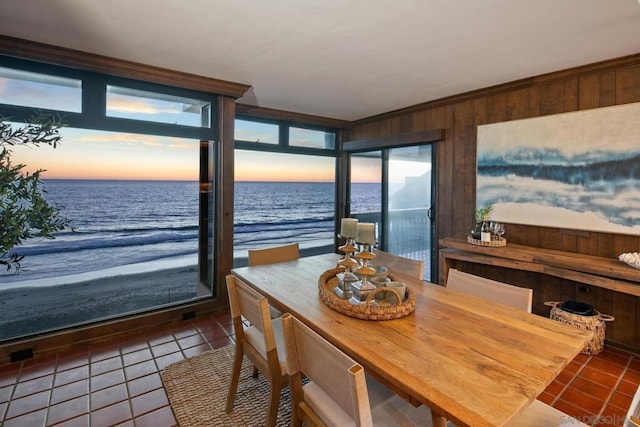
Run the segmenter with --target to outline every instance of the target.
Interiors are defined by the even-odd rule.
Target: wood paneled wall
[[[629,56],[530,78],[430,102],[355,122],[350,130],[346,131],[345,141],[388,137],[440,128],[445,129],[445,140],[437,146],[437,185],[436,214],[439,238],[448,236],[465,237],[472,226],[475,206],[476,176],[476,130],[479,125],[616,105],[640,101],[640,54]],[[525,285],[534,289],[535,311],[541,314],[549,314],[542,302],[577,299],[591,303],[601,312],[614,315],[617,320],[607,324],[608,341],[640,351],[640,305],[639,298],[604,289],[592,288],[542,275],[469,265],[465,269],[471,272],[507,282]],[[640,252],[640,238],[636,236],[507,224],[508,241],[521,244],[613,258],[624,252]]]

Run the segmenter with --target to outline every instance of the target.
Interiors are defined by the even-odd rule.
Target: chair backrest
[[[287,365],[293,402],[293,425],[300,425],[301,421],[306,425],[341,425],[372,426],[371,410],[367,390],[365,373],[363,367],[290,314],[286,313],[282,316]],[[303,374],[309,381],[303,387],[302,383]]]
[[[451,268],[449,271],[445,287],[509,306],[532,313],[532,306],[533,290],[512,285],[477,276]]]
[[[268,300],[240,279],[230,274],[226,278],[230,308],[230,312],[234,326],[235,340],[243,343],[247,356],[256,364],[267,369],[276,369],[276,373],[280,368],[280,363],[278,357],[276,339],[270,314]],[[243,318],[250,322],[251,328],[245,328],[243,324]]]
[[[248,265],[253,266],[262,265],[275,263],[294,260],[300,258],[299,246],[298,242],[279,246],[256,249],[248,249]]]
[[[396,255],[375,249],[373,253],[377,256],[372,262],[373,265],[381,265],[386,267],[390,270],[410,276],[418,278],[422,281],[424,273],[424,260],[417,260]]]

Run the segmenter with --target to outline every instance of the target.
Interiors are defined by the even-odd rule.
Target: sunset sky
[[[62,143],[55,149],[49,146],[33,147],[13,147],[12,161],[14,165],[26,164],[25,170],[31,172],[40,169],[46,170],[41,176],[46,179],[124,179],[147,180],[198,180],[199,140],[66,128],[61,131]],[[79,112],[81,107],[81,81],[48,76],[40,74],[18,71],[0,67],[0,103],[61,110],[64,122],[64,111]],[[236,151],[235,168],[235,179],[245,181],[298,181],[331,182],[335,180],[335,159],[330,157],[292,155],[249,151]],[[107,116],[193,126],[200,126],[199,100],[161,95],[107,85]],[[234,137],[239,140],[254,141],[258,144],[277,141],[277,126],[241,121]],[[369,166],[360,166],[352,178],[353,182],[376,182],[380,180],[379,160]],[[323,146],[323,132],[295,128],[296,140],[301,145]]]
[[[199,141],[145,135],[99,132],[74,129],[63,129],[62,143],[55,149],[47,146],[35,147],[14,147],[12,159],[14,164],[21,163],[27,165],[27,170],[46,169],[42,177],[52,179],[137,179],[160,180],[198,180],[198,171]],[[236,164],[235,179],[240,180],[298,181],[333,181],[335,172],[335,159],[328,157],[304,156],[295,156],[273,153],[240,151],[236,152]]]

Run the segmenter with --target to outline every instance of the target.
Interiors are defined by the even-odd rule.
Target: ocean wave
[[[192,224],[181,226],[176,226],[174,225],[166,227],[160,227],[157,223],[152,227],[148,226],[137,226],[125,227],[121,226],[107,225],[100,227],[91,228],[87,227],[74,228],[74,230],[66,230],[58,232],[55,235],[56,239],[67,237],[83,238],[82,236],[99,233],[141,233],[159,231],[175,231],[179,232],[184,231],[198,231],[198,224]]]
[[[268,221],[236,222],[233,227],[237,230],[243,229],[246,230],[251,229],[260,230],[266,228],[288,227],[292,226],[301,227],[306,224],[318,226],[319,222],[331,223],[332,228],[333,226],[334,216],[324,216],[322,217],[312,217],[297,219],[292,219]]]
[[[34,238],[16,248],[14,252],[25,257],[20,275],[0,275],[0,284],[102,270],[134,263],[159,261],[181,255],[192,256],[197,263],[198,239],[198,183],[125,181],[117,182],[94,180],[47,180],[47,196],[64,208],[62,213],[70,219],[75,231],[66,230],[55,234],[55,239]],[[332,242],[335,237],[333,183],[238,183],[235,193],[234,251],[253,247],[270,246],[297,241],[304,245]],[[377,186],[354,184],[353,199],[362,201],[362,205],[354,203],[361,212],[368,211],[370,205],[379,206],[380,200],[374,198]]]
[[[83,236],[77,236],[73,239],[61,239],[47,240],[45,244],[37,244],[32,246],[24,245],[17,248],[12,252],[22,256],[39,255],[55,253],[71,253],[94,249],[106,249],[130,247],[137,247],[157,244],[162,243],[175,243],[196,240],[198,235],[197,228],[181,232],[169,230],[168,231],[148,230],[144,233],[138,234],[117,234],[110,232],[103,235],[88,234]]]

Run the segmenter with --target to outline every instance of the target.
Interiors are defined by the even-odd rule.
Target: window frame
[[[0,104],[0,115],[13,121],[27,121],[37,111],[58,116],[70,127],[100,131],[121,132],[187,138],[213,147],[207,157],[213,158],[213,164],[207,175],[213,178],[207,204],[213,204],[215,218],[208,217],[209,229],[215,233],[213,242],[209,234],[203,238],[212,244],[213,264],[209,266],[213,280],[210,296],[225,306],[226,292],[223,281],[224,275],[232,265],[232,260],[226,254],[232,242],[228,235],[229,223],[228,194],[222,192],[222,185],[233,185],[233,172],[224,165],[233,164],[233,153],[236,147],[246,150],[276,152],[331,157],[336,159],[336,225],[339,221],[338,213],[341,130],[348,124],[338,121],[324,125],[314,117],[299,117],[296,113],[276,113],[284,119],[266,119],[273,111],[259,111],[257,115],[241,113],[247,109],[243,105],[234,103],[250,87],[241,84],[216,80],[132,62],[108,58],[77,51],[71,51],[46,45],[10,43],[9,49],[0,54],[4,67],[82,80],[82,109],[80,113],[57,110]],[[209,122],[211,127],[205,128],[106,116],[106,90],[107,84],[210,101]],[[258,144],[233,140],[233,127],[228,124],[237,117],[247,120],[275,123],[280,127],[279,144]],[[288,146],[288,128],[289,124],[304,129],[318,130],[336,133],[334,149]],[[132,313],[122,313],[126,317]]]
[[[42,108],[16,106],[0,103],[0,114],[14,121],[26,121],[37,111],[61,117],[66,125],[79,128],[119,132],[124,132],[196,139],[201,141],[218,139],[216,109],[218,96],[214,94],[149,82],[70,68],[0,55],[4,67],[63,77],[78,79],[82,81],[82,112],[78,113]],[[208,101],[211,106],[209,113],[209,119],[210,127],[198,127],[163,123],[125,118],[111,117],[106,116],[106,85],[120,86],[137,90],[160,93],[188,98],[193,98]]]
[[[273,119],[255,116],[248,114],[236,113],[235,118],[240,120],[271,124],[275,124],[279,126],[279,143],[277,144],[238,140],[234,138],[234,153],[239,150],[265,152],[298,155],[307,155],[333,158],[335,167],[334,176],[335,193],[334,200],[334,229],[337,229],[341,214],[344,208],[340,203],[342,196],[341,189],[342,187],[340,170],[342,161],[341,160],[340,133],[338,129],[333,127],[309,124],[288,120]],[[289,145],[289,126],[305,129],[318,130],[335,134],[335,144],[334,149],[293,146]],[[337,237],[334,237],[334,247],[337,247],[338,242]]]
[[[204,203],[209,208],[207,213],[200,210],[197,220],[199,225],[198,238],[199,245],[197,257],[200,271],[199,289],[206,288],[212,298],[220,294],[216,281],[219,266],[217,261],[218,244],[209,245],[203,249],[200,245],[205,241],[211,242],[211,234],[216,240],[218,211],[215,205],[218,178],[215,173],[218,166],[219,125],[218,121],[219,95],[196,90],[177,87],[70,67],[14,57],[0,54],[3,67],[60,77],[77,79],[81,81],[82,104],[80,113],[44,108],[18,106],[0,103],[0,116],[15,122],[26,122],[38,112],[59,117],[67,127],[101,131],[131,133],[147,135],[184,138],[193,140],[195,144],[206,144],[209,153],[199,157],[213,158],[214,164],[201,160],[193,166],[199,168],[200,188],[207,187],[208,196],[200,192],[201,209]],[[198,127],[107,116],[106,90],[108,85],[118,86],[143,91],[201,100],[209,103],[208,116],[209,127]],[[215,262],[201,265],[200,261],[211,257]],[[203,186],[203,177],[209,177],[214,181]],[[201,227],[204,220],[207,224],[205,231]],[[208,250],[212,252],[207,254],[200,253]],[[122,313],[123,317],[132,313]],[[211,210],[216,214],[211,217]]]
[[[279,126],[279,140],[278,144],[264,143],[234,139],[235,143],[234,148],[239,149],[253,151],[278,152],[278,153],[297,154],[315,155],[320,156],[339,157],[339,132],[336,128],[302,123],[285,120],[263,118],[244,114],[237,113],[234,119],[252,122],[270,124]],[[295,146],[290,145],[289,140],[289,131],[290,127],[327,132],[335,135],[334,149],[309,147]]]

